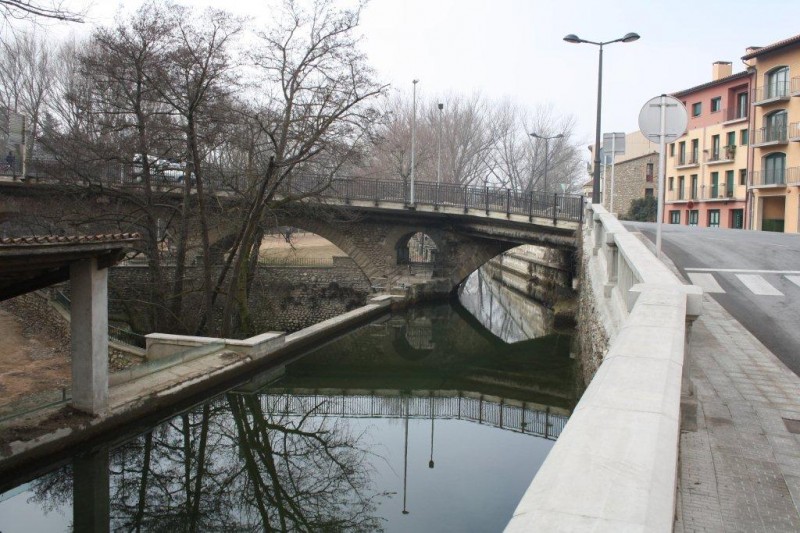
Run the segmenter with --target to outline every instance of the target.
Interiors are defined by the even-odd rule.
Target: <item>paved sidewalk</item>
[[[691,411],[682,420],[679,456],[679,480],[675,526],[675,532],[763,531],[800,532],[800,378],[793,373],[711,297],[705,294],[703,313],[695,322],[691,331],[689,362],[696,403],[695,417]],[[666,263],[675,270],[667,258]]]

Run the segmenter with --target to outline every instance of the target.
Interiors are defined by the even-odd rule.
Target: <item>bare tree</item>
[[[359,22],[361,6],[351,9],[338,9],[331,0],[323,0],[314,3],[308,11],[291,1],[286,1],[276,29],[259,34],[260,44],[252,55],[264,96],[256,101],[253,119],[268,141],[268,149],[259,162],[259,176],[249,189],[232,250],[218,280],[218,289],[222,288],[228,274],[222,333],[229,334],[238,330],[248,330],[247,290],[253,258],[259,251],[263,217],[274,201],[279,188],[299,172],[314,172],[319,179],[314,187],[299,194],[284,196],[283,202],[318,193],[342,166],[358,158],[358,148],[377,113],[369,104],[386,89],[376,82],[359,47],[355,30]]]
[[[0,15],[5,21],[14,20],[33,20],[41,18],[58,20],[72,22],[83,22],[84,18],[84,12],[66,7],[67,2],[60,0],[0,0]]]

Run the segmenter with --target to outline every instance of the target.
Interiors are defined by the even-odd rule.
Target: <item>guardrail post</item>
[[[506,203],[506,212],[507,218],[510,218],[510,202],[511,192],[510,188],[507,188]]]
[[[553,213],[553,225],[556,226],[557,224],[557,214],[558,198],[558,194],[554,192]]]
[[[488,186],[485,186],[485,212],[487,216],[489,213],[489,190]]]

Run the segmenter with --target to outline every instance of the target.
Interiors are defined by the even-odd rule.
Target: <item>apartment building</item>
[[[751,125],[753,129],[750,161],[751,225],[752,229],[769,231],[800,232],[800,134],[800,34],[767,46],[748,48],[742,59],[753,73],[752,110]]]
[[[747,71],[732,74],[732,63],[720,61],[712,65],[712,81],[671,94],[684,103],[689,115],[687,133],[669,145],[666,163],[666,185],[664,223],[706,227],[741,228],[747,227],[747,195],[748,165],[751,72]]]

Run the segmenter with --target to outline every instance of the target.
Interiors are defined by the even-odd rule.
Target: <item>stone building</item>
[[[634,200],[655,195],[658,187],[657,179],[658,152],[651,152],[614,163],[614,212],[623,219],[628,212]],[[611,167],[608,166],[605,184],[609,191],[611,190]],[[609,195],[604,195],[603,206],[609,209]]]

